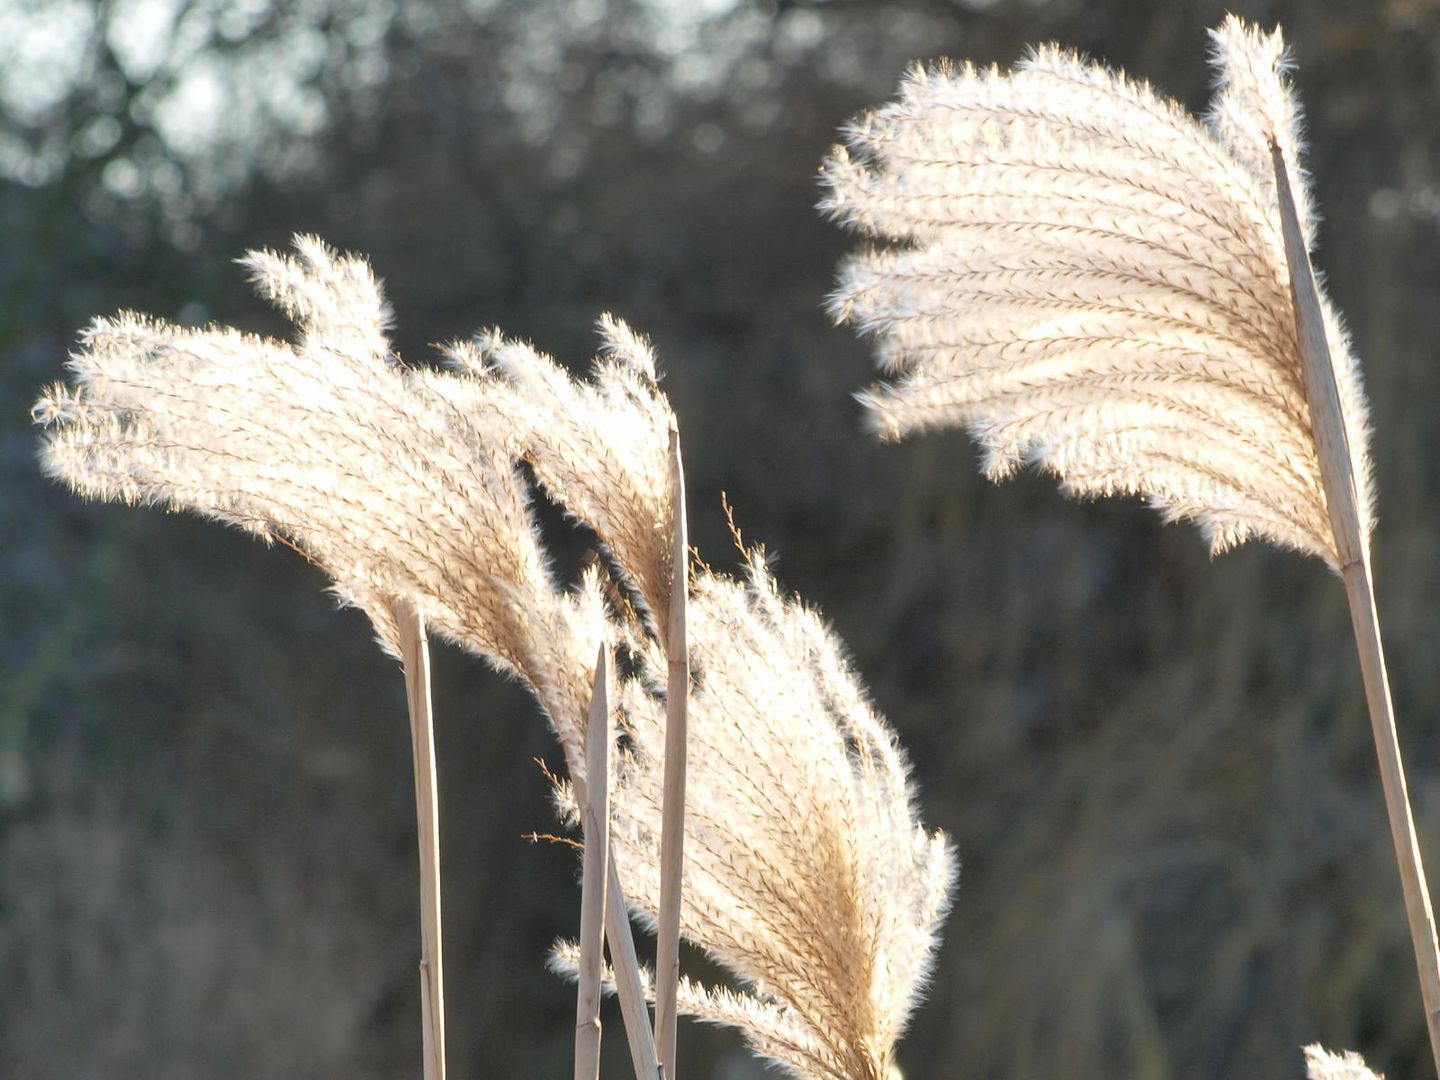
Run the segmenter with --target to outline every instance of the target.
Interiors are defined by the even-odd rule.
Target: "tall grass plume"
[[[876,241],[846,263],[831,302],[832,314],[875,338],[880,365],[892,378],[860,394],[871,427],[890,439],[934,427],[964,426],[983,448],[985,472],[998,480],[1028,462],[1054,473],[1068,495],[1141,495],[1167,518],[1195,521],[1217,552],[1256,536],[1316,556],[1344,577],[1433,1055],[1440,1071],[1440,954],[1400,757],[1373,595],[1369,543],[1374,517],[1366,401],[1348,335],[1309,265],[1316,218],[1303,169],[1301,120],[1283,40],[1230,16],[1212,35],[1216,91],[1209,113],[1199,120],[1147,87],[1051,45],[1036,50],[1012,71],[943,66],[911,71],[896,101],[855,121],[824,168],[825,211]]]

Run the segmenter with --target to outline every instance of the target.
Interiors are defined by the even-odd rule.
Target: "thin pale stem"
[[[1355,492],[1352,459],[1315,281],[1289,187],[1285,162],[1276,142],[1271,145],[1305,387],[1326,498],[1362,670],[1384,796],[1398,866],[1436,1073],[1440,1077],[1440,963],[1433,912],[1407,790],[1384,659],[1367,546]]]
[[[655,1040],[665,1080],[677,1080],[676,1058],[679,970],[679,933],[682,892],[689,678],[687,630],[688,546],[684,475],[677,429],[670,428],[673,533],[671,603],[666,627],[668,668],[661,849],[661,887],[657,934]]]
[[[608,893],[606,911],[606,936],[628,1042],[637,1080],[659,1080],[660,1072],[634,938],[615,861],[611,858],[608,869]]]
[[[1343,574],[1366,692],[1382,784],[1416,962],[1436,1072],[1440,1076],[1440,964],[1433,911],[1411,809],[1396,728],[1368,559],[1347,566]]]
[[[626,901],[615,859],[608,860],[607,881],[607,900],[605,908],[605,933],[628,1043],[637,1080],[658,1080],[660,1074],[647,1002]],[[570,769],[576,803],[583,807],[588,803],[588,789],[573,760]]]
[[[430,682],[430,663],[427,637],[422,616],[408,601],[398,600],[394,605],[405,677],[412,741],[420,873],[422,1038],[425,1080],[445,1080],[445,1059],[438,802]]]
[[[602,643],[598,654],[585,737],[587,794],[583,809],[584,856],[583,861],[575,1063],[574,1080],[598,1080],[602,1031],[600,1016],[607,873],[609,860],[609,757],[611,734],[607,679],[608,663],[606,646]]]

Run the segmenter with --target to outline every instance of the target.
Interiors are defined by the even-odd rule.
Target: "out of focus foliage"
[[[39,478],[27,410],[91,315],[125,307],[282,333],[228,260],[301,229],[371,255],[394,301],[401,354],[421,363],[428,344],[495,324],[565,358],[590,355],[592,318],[611,309],[655,337],[685,438],[694,540],[713,564],[731,560],[719,493],[727,490],[747,537],[771,547],[779,577],[829,614],[913,755],[928,822],[954,835],[966,867],[931,995],[902,1050],[911,1077],[1275,1077],[1299,1075],[1301,1043],[1355,1046],[1394,1080],[1425,1074],[1425,1038],[1340,588],[1317,564],[1256,546],[1210,563],[1198,536],[1123,504],[1066,505],[1047,480],[987,487],[962,437],[880,448],[862,437],[848,393],[868,375],[866,349],[819,311],[846,238],[815,215],[815,169],[841,122],[890,95],[906,62],[944,55],[1010,63],[1030,41],[1056,39],[1109,61],[1195,105],[1205,100],[1204,29],[1220,21],[1220,3],[1050,0],[787,3],[600,0],[3,1],[0,10],[0,786],[0,1077],[403,1076],[418,1062],[413,823],[401,681],[355,613],[334,614],[320,577],[293,557],[196,521],[81,503]],[[1239,4],[1246,17],[1284,24],[1296,53],[1324,227],[1318,260],[1355,332],[1374,411],[1380,509],[1375,558],[1412,788],[1431,864],[1440,865],[1440,509],[1440,365],[1440,6],[1427,0]],[[571,1053],[572,990],[542,972],[545,946],[577,923],[574,855],[521,837],[553,826],[535,756],[557,759],[531,704],[456,654],[437,656],[452,1068],[457,1076],[561,1076]],[[681,1041],[694,1080],[757,1075],[741,1049],[720,1034],[689,1027]]]

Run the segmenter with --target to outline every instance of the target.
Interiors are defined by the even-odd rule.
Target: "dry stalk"
[[[647,1000],[624,891],[620,881],[615,858],[609,858],[606,873],[606,903],[604,907],[605,939],[609,947],[616,988],[633,1065],[637,1080],[659,1080],[660,1074]],[[588,785],[574,766],[574,762],[569,763],[575,802],[582,807],[589,804]]]
[[[1357,505],[1350,451],[1314,277],[1288,181],[1283,154],[1273,141],[1271,147],[1279,196],[1279,205],[1301,354],[1304,384],[1330,517],[1335,535],[1365,688],[1387,812],[1399,870],[1435,1066],[1440,1075],[1440,965],[1433,912],[1411,810],[1390,695],[1368,553]]]
[[[615,862],[612,858],[607,869],[608,901],[605,912],[607,937],[625,1029],[637,1080],[659,1080],[660,1074],[643,982],[624,896]],[[583,785],[576,782],[576,797],[583,800]]]
[[[689,673],[687,631],[688,566],[689,562],[684,476],[678,430],[672,426],[669,437],[673,509],[672,579],[669,616],[666,626],[667,682],[661,853],[661,892],[657,935],[655,1040],[665,1080],[676,1080],[677,1001],[679,986],[679,946],[683,872]]]
[[[407,600],[396,599],[394,609],[405,679],[412,741],[420,870],[420,902],[422,945],[420,965],[424,1070],[424,1080],[445,1080],[445,1059],[438,804],[431,701],[429,652],[423,616]]]
[[[600,1013],[606,903],[606,881],[609,856],[609,755],[611,730],[607,680],[608,663],[606,646],[599,646],[586,733],[587,794],[582,821],[584,840],[575,1062],[575,1080],[598,1080],[602,1031]]]

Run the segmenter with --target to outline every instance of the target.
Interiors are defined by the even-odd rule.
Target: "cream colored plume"
[[[835,316],[876,337],[880,365],[895,378],[860,395],[875,429],[889,438],[933,427],[966,426],[984,449],[986,472],[998,479],[1028,461],[1047,467],[1075,495],[1142,494],[1169,519],[1194,519],[1217,552],[1256,535],[1342,565],[1329,520],[1304,389],[1270,147],[1273,138],[1284,154],[1302,222],[1312,219],[1301,161],[1300,111],[1287,79],[1283,41],[1231,17],[1213,35],[1218,92],[1204,124],[1139,84],[1051,46],[1040,49],[1013,70],[939,67],[910,73],[897,101],[856,121],[825,166],[826,211],[880,242],[845,265],[831,305]],[[1353,462],[1363,532],[1368,536],[1371,508],[1365,401],[1345,332],[1327,300],[1323,306]]]
[[[398,648],[392,605],[403,598],[425,614],[427,625],[530,683],[570,752],[579,746],[596,648],[606,631],[600,587],[592,575],[573,593],[556,585],[531,514],[519,461],[540,456],[536,428],[575,426],[586,421],[591,398],[613,394],[609,383],[578,387],[548,359],[531,353],[528,373],[517,363],[481,374],[406,369],[390,350],[381,290],[363,260],[336,255],[316,239],[301,237],[295,259],[258,251],[244,260],[261,290],[294,318],[300,334],[295,345],[243,335],[227,328],[187,329],[131,315],[95,321],[69,365],[74,384],[55,386],[36,404],[35,417],[47,427],[43,467],[86,496],[191,510],[293,545],[330,575],[338,597],[367,611],[387,649]],[[616,499],[649,480],[611,458],[565,458],[558,449],[538,471],[545,477],[606,471]],[[635,404],[623,440],[643,442],[640,420],[658,426],[647,435],[665,445],[669,410],[653,393],[643,418]],[[610,516],[592,515],[597,528],[623,537],[653,529],[654,509],[644,507],[640,525],[623,517],[638,500],[632,496]],[[635,338],[619,323],[606,322],[603,332],[609,351],[627,350]],[[668,559],[662,538],[647,553],[633,542],[623,553],[641,566]],[[568,509],[590,522],[592,508],[581,499]]]
[[[1369,1069],[1360,1055],[1348,1051],[1338,1054],[1329,1052],[1319,1045],[1315,1044],[1304,1048],[1307,1067],[1307,1080],[1384,1080],[1383,1075],[1377,1074]]]
[[[893,733],[868,703],[835,638],[815,613],[779,593],[758,552],[751,554],[744,582],[697,570],[689,607],[692,671],[683,934],[734,975],[743,989],[707,988],[687,980],[681,987],[680,1010],[705,1021],[738,1027],[755,1050],[799,1076],[844,1080],[885,1080],[891,1073],[895,1045],[929,972],[954,878],[954,862],[944,835],[923,829],[911,800],[906,765]],[[653,641],[631,637],[626,646],[639,671],[620,691],[620,722],[629,737],[616,774],[612,839],[627,895],[653,919],[659,903],[658,865],[662,792],[665,658]],[[560,948],[555,961],[562,970],[573,966],[574,950]]]
[[[487,405],[502,397],[508,424],[541,484],[557,502],[596,531],[652,616],[663,620],[669,602],[671,509],[667,434],[676,422],[666,399],[657,390],[655,360],[649,343],[613,317],[604,316],[599,323],[603,346],[588,382],[578,382],[530,346],[492,333],[475,342],[452,345],[445,352],[456,369],[478,376],[487,387]]]
[[[1141,494],[1169,519],[1194,519],[1217,552],[1255,535],[1318,556],[1340,575],[1346,588],[1435,1068],[1440,1072],[1440,950],[1395,727],[1368,554],[1373,508],[1365,398],[1348,339],[1310,266],[1314,214],[1303,173],[1300,116],[1279,31],[1266,34],[1232,16],[1213,35],[1217,93],[1203,124],[1148,88],[1053,47],[1040,49],[1013,71],[940,68],[912,72],[896,101],[853,124],[825,167],[826,211],[878,241],[843,268],[832,312],[876,337],[881,366],[895,378],[860,395],[877,430],[891,438],[929,427],[964,425],[981,445],[991,477],[1032,461],[1055,473],[1071,495]]]

